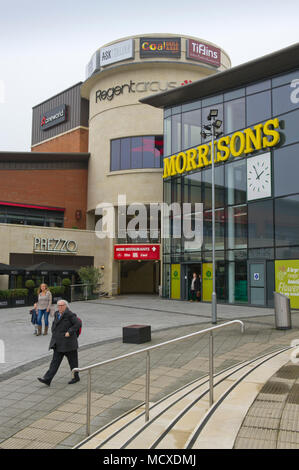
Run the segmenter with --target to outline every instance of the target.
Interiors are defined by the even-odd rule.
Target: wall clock
[[[253,200],[268,197],[270,197],[272,193],[271,172],[271,157],[270,152],[267,153],[248,158],[247,161],[247,200]]]

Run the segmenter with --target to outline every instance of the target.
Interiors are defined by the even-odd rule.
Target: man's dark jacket
[[[54,315],[54,320],[52,326],[52,337],[50,342],[49,349],[54,349],[55,347],[58,352],[67,352],[77,350],[78,348],[77,332],[82,325],[81,321],[78,318],[75,313],[71,312],[67,307],[59,320],[58,321],[58,316],[59,312],[56,311]],[[70,334],[70,337],[64,337],[67,332]]]

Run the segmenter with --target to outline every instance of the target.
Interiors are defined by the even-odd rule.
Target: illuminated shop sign
[[[124,245],[114,245],[114,259],[117,260],[160,260],[160,246],[158,245],[146,244],[148,245]]]
[[[116,87],[111,87],[105,90],[98,89],[95,96],[96,102],[106,100],[110,101],[116,96],[122,95],[126,91],[129,93],[135,93],[153,92],[166,91],[173,88],[177,88],[177,82],[167,82],[154,81],[150,82],[148,81],[134,82],[130,79],[130,83],[114,86]]]
[[[134,58],[134,42],[133,38],[128,40],[122,41],[117,43],[100,49],[100,66],[104,66],[121,61],[132,58]]]
[[[167,38],[140,38],[140,58],[161,57],[166,57],[181,58],[181,39],[179,38],[165,37]]]
[[[67,120],[66,105],[64,104],[49,111],[41,115],[40,126],[41,130],[46,130],[49,128],[59,124],[66,121]]]
[[[88,79],[94,72],[99,70],[100,68],[100,60],[99,53],[97,50],[92,56],[89,62],[86,67],[86,79]]]
[[[221,50],[211,45],[206,44],[195,40],[187,39],[187,46],[186,50],[187,58],[212,65],[220,68],[221,62]]]
[[[77,245],[76,241],[72,240],[65,240],[60,238],[54,239],[56,238],[48,238],[34,237],[34,246],[33,248],[34,252],[69,253],[77,253]]]
[[[271,119],[264,123],[257,124],[253,128],[249,128],[236,132],[230,136],[225,136],[215,141],[214,146],[215,163],[226,161],[230,156],[237,157],[249,154],[257,150],[265,149],[277,145],[280,139],[280,132],[274,129],[279,128],[279,119]],[[178,154],[164,159],[164,169],[163,178],[180,174],[201,168],[211,165],[211,150],[212,142],[208,144],[203,144],[198,147],[179,152]]]

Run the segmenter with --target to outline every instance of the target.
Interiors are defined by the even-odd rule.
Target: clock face
[[[255,157],[248,158],[247,163],[247,200],[259,199],[260,198],[271,197],[271,162],[270,153],[266,153]]]

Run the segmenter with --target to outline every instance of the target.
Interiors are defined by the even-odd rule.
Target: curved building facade
[[[147,96],[184,86],[194,81],[228,69],[231,65],[228,55],[219,47],[196,38],[186,36],[164,35],[147,35],[125,38],[105,45],[94,54],[87,68],[88,79],[81,85],[81,97],[89,101],[89,146],[88,150],[90,154],[88,176],[87,215],[87,229],[94,229],[98,219],[96,209],[98,204],[108,203],[115,207],[115,216],[117,220],[118,195],[125,195],[127,206],[135,202],[146,204],[163,202],[162,166],[163,156],[163,112],[159,109],[150,108],[138,101]],[[116,261],[113,251],[114,244],[123,241],[132,242],[128,233],[123,239],[106,240],[104,266],[107,285],[114,286],[113,292],[129,292],[133,289],[137,292],[156,292],[159,281],[159,268],[152,263],[134,265],[137,261]],[[146,237],[146,242],[160,242],[159,238],[153,240]],[[136,280],[136,271],[140,272]],[[135,283],[140,281],[140,287]],[[151,264],[154,268],[149,270]]]

